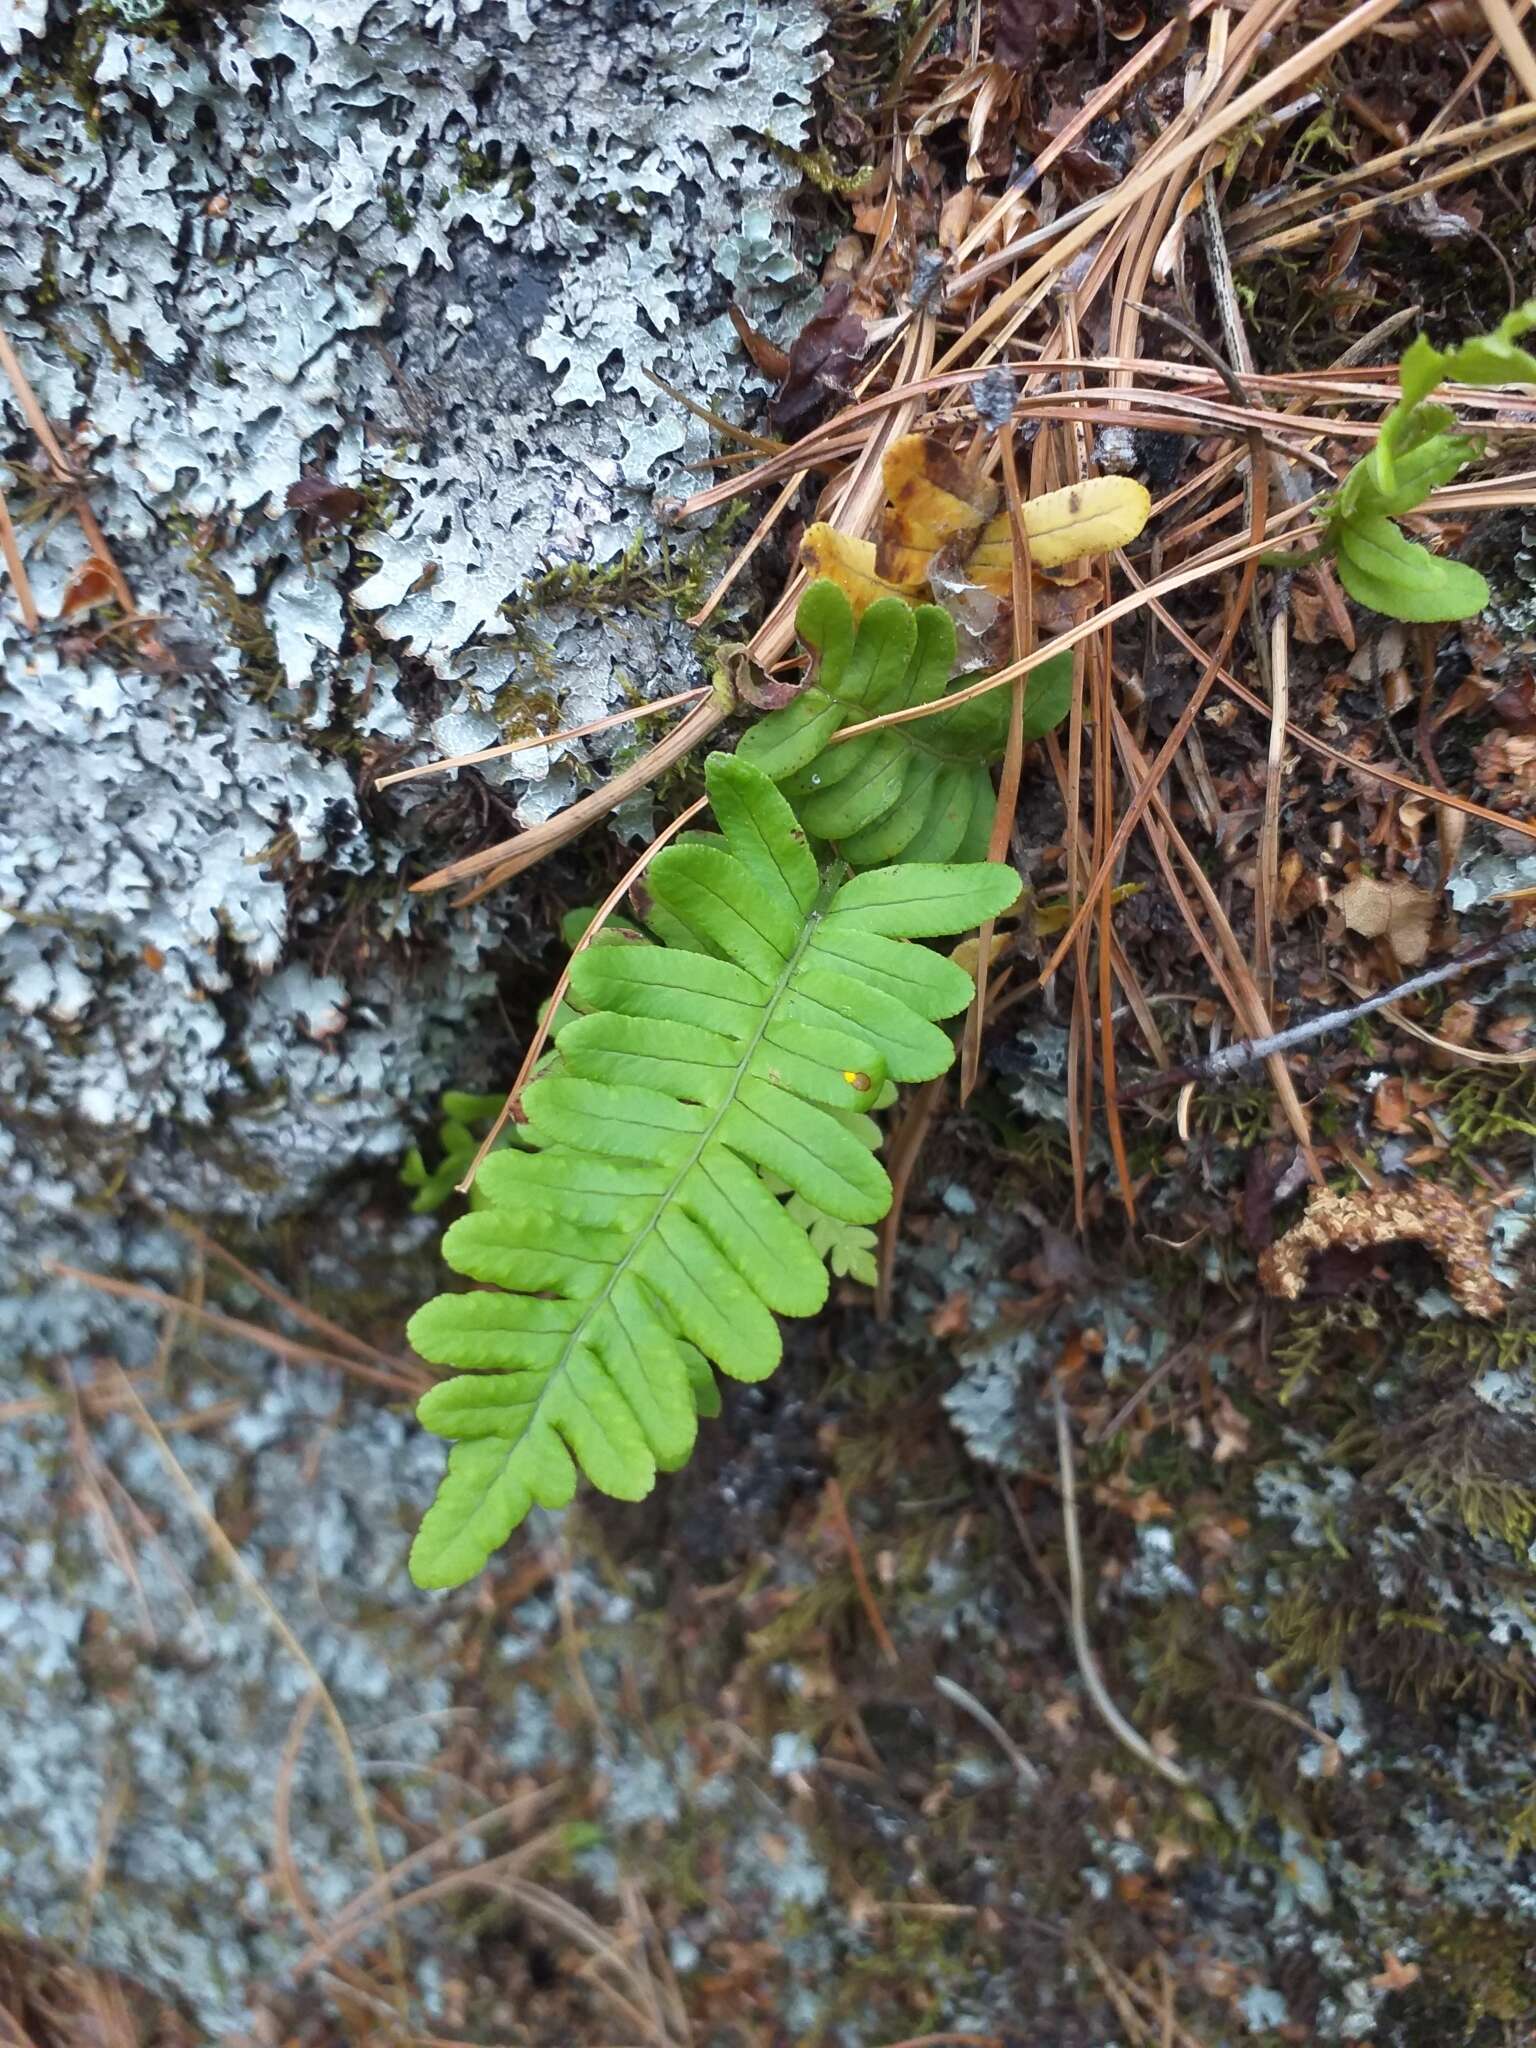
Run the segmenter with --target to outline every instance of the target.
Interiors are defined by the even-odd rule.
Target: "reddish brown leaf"
[[[738,698],[758,711],[767,712],[781,709],[798,696],[804,677],[777,679],[744,658],[731,666],[731,681]]]
[[[971,1296],[968,1291],[960,1291],[951,1294],[929,1317],[929,1330],[935,1337],[948,1337],[966,1334],[970,1327]]]
[[[1405,1081],[1400,1076],[1389,1076],[1380,1083],[1373,1098],[1373,1117],[1378,1127],[1389,1132],[1399,1132],[1410,1128],[1413,1112]]]
[[[1536,678],[1528,671],[1500,689],[1489,701],[1488,708],[1501,723],[1520,732],[1536,731]]]
[[[757,369],[767,376],[780,380],[786,377],[790,368],[790,357],[787,352],[753,327],[739,306],[733,302],[726,308],[729,318],[748,355]]]
[[[864,321],[847,310],[852,286],[842,279],[825,292],[822,305],[797,336],[790,349],[785,380],[769,411],[773,427],[791,437],[808,428],[830,394],[846,390],[853,367],[863,355],[867,340]]]
[[[115,595],[116,586],[110,570],[98,555],[91,555],[76,566],[68,578],[59,611],[60,618],[67,618],[91,609]]]
[[[364,509],[366,499],[357,489],[318,477],[304,477],[290,486],[286,496],[287,508],[297,513],[301,527],[311,534],[348,523]]]

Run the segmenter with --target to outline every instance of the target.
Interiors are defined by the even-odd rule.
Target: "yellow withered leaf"
[[[876,599],[893,595],[906,596],[910,593],[875,574],[876,548],[872,542],[841,533],[826,522],[817,522],[806,529],[801,546],[801,561],[813,579],[824,578],[834,583],[848,599],[856,621]]]
[[[882,460],[887,500],[878,545],[840,533],[823,521],[807,529],[801,559],[812,574],[832,580],[848,596],[856,617],[879,597],[896,594],[914,598],[926,596],[936,557],[943,556],[964,579],[1006,599],[1012,592],[1012,539],[1006,510],[999,510],[997,485],[978,477],[937,438],[912,434],[894,441]],[[1103,477],[1024,501],[1021,510],[1037,581],[1076,582],[1081,576],[1060,573],[1065,565],[1128,543],[1140,533],[1151,511],[1148,493],[1140,483],[1124,477]]]
[[[1088,554],[1102,553],[1127,544],[1143,531],[1152,505],[1146,488],[1135,479],[1115,476],[1090,479],[1026,501],[1021,506],[1022,522],[1029,541],[1032,565],[1046,571]],[[1005,596],[1011,587],[1012,538],[1006,511],[989,520],[967,565],[970,580]]]
[[[1033,905],[1033,926],[1036,936],[1049,936],[1066,929],[1076,906],[1065,900],[1057,900],[1053,894],[1052,899],[1044,902],[1038,901]],[[1138,883],[1117,884],[1111,891],[1111,904],[1116,905],[1141,893],[1143,885]]]
[[[997,504],[997,489],[972,477],[962,462],[935,438],[911,434],[895,441],[884,457],[882,471],[888,502],[883,520],[876,562],[879,575],[909,590],[927,581],[932,557],[960,536],[980,533]]]

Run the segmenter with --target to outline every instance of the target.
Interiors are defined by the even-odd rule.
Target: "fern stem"
[[[844,863],[833,863],[824,871],[817,894],[798,938],[761,1010],[754,1031],[744,1040],[742,1054],[712,1116],[655,1200],[648,1216],[635,1230],[628,1248],[612,1268],[600,1291],[584,1303],[581,1316],[568,1333],[557,1359],[548,1369],[544,1385],[518,1439],[533,1434],[549,1391],[559,1386],[593,1319],[608,1307],[616,1290],[658,1227],[663,1215],[678,1199],[681,1186],[698,1165],[705,1151],[715,1140],[775,1018],[777,1008],[837,892],[851,872]],[[552,1016],[556,1005],[553,1000],[546,1015]]]

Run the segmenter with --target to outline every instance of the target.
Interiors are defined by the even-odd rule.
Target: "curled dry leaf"
[[[878,545],[848,537],[822,522],[807,529],[802,557],[815,574],[838,583],[859,613],[880,595],[922,596],[935,580],[962,581],[1004,599],[1011,596],[1013,543],[1009,522],[995,484],[975,474],[936,438],[914,434],[893,442],[882,463],[887,499]],[[1060,574],[1069,563],[1125,545],[1140,533],[1151,510],[1146,488],[1134,479],[1109,475],[1024,501],[1021,512],[1037,583],[1075,580]]]
[[[765,375],[781,381],[790,373],[790,359],[789,353],[753,326],[740,306],[733,302],[726,309],[732,325],[754,366]]]
[[[326,529],[344,525],[356,518],[365,508],[366,501],[363,493],[356,488],[318,477],[307,476],[290,485],[284,500],[288,509],[298,514],[301,527],[312,536]]]
[[[1425,1244],[1443,1263],[1450,1293],[1467,1314],[1495,1320],[1504,1314],[1505,1297],[1492,1269],[1487,1239],[1486,1209],[1469,1203],[1446,1186],[1427,1182],[1410,1187],[1361,1190],[1342,1195],[1319,1189],[1310,1195],[1305,1216],[1259,1257],[1259,1275],[1268,1293],[1295,1301],[1303,1294],[1312,1257],[1337,1246],[1353,1252],[1405,1240]]]
[[[1417,966],[1426,958],[1435,912],[1435,898],[1427,891],[1403,879],[1382,880],[1361,875],[1337,892],[1333,899],[1350,930],[1368,938],[1384,938],[1394,958],[1405,967]]]
[[[59,618],[68,618],[89,610],[115,596],[117,587],[110,568],[99,556],[93,554],[88,556],[70,572],[60,605]]]

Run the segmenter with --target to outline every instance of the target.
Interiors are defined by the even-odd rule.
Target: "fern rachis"
[[[526,1149],[495,1154],[479,1177],[490,1204],[451,1226],[443,1251],[457,1271],[505,1292],[439,1296],[412,1319],[410,1339],[427,1361],[462,1369],[423,1397],[421,1420],[457,1441],[442,1488],[418,1535],[411,1566],[421,1584],[452,1585],[472,1575],[533,1504],[563,1506],[574,1494],[577,1464],[605,1492],[637,1499],[691,1451],[699,1415],[717,1404],[710,1364],[744,1381],[771,1373],[782,1352],[776,1314],[812,1315],[827,1297],[827,1270],[802,1221],[777,1196],[779,1186],[820,1215],[858,1226],[879,1220],[892,1198],[863,1118],[890,1079],[923,1080],[945,1070],[954,1050],[937,1021],[966,1007],[973,983],[961,967],[911,940],[964,930],[1013,903],[1018,878],[1001,865],[899,866],[851,877],[840,863],[821,873],[785,799],[747,762],[715,755],[706,774],[723,841],[675,845],[656,858],[648,879],[669,944],[621,939],[591,947],[573,962],[572,995],[582,1010],[557,1031],[558,1069],[526,1090]]]

